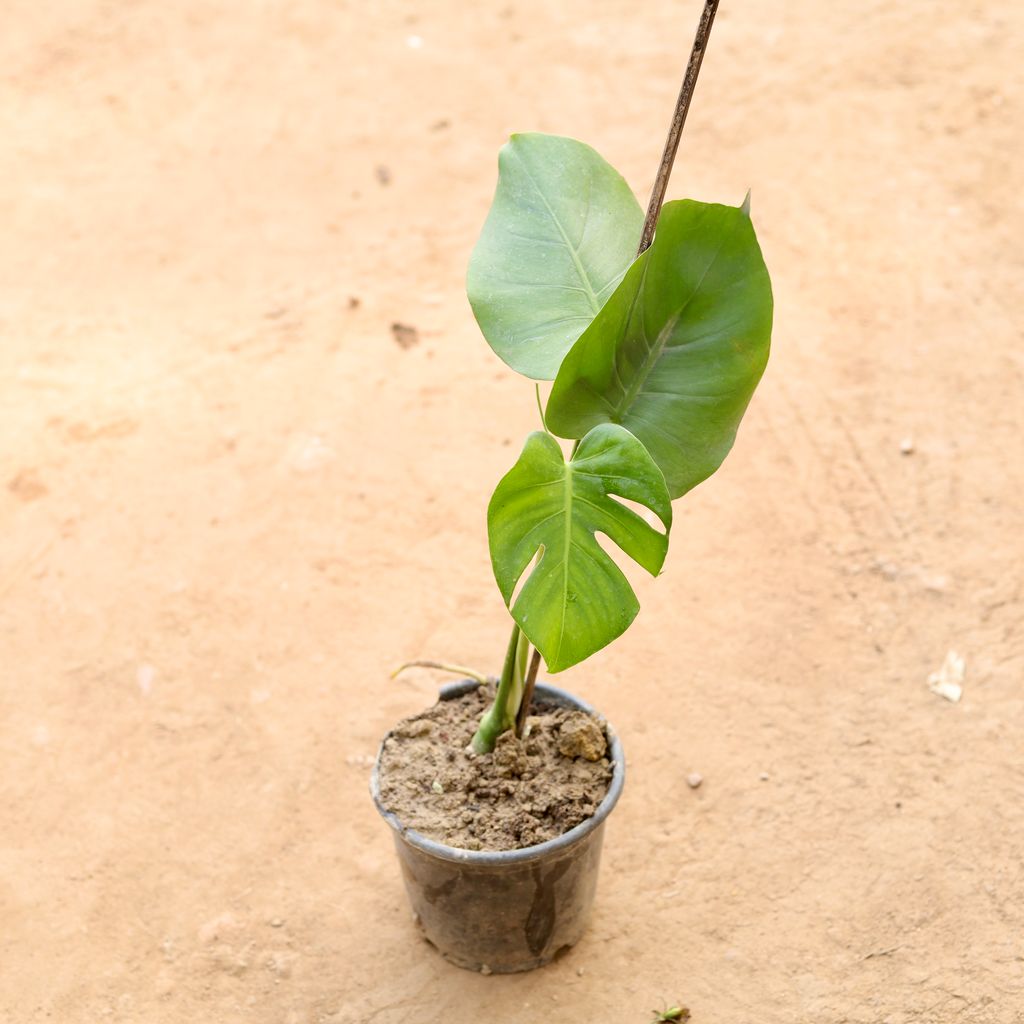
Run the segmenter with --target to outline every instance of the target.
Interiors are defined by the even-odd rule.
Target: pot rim
[[[625,763],[621,744],[611,724],[587,703],[563,689],[538,681],[535,690],[537,696],[556,704],[593,714],[603,721],[609,744],[609,759],[613,772],[607,793],[592,816],[558,837],[525,848],[501,851],[477,851],[454,847],[431,839],[411,828],[404,827],[396,814],[383,806],[380,793],[379,768],[385,742],[392,734],[391,730],[383,737],[372,771],[370,783],[371,796],[378,811],[399,838],[420,851],[441,860],[483,867],[520,864],[537,860],[575,845],[603,824],[620,797],[625,781]],[[440,700],[455,699],[479,687],[479,682],[467,679],[440,687]]]

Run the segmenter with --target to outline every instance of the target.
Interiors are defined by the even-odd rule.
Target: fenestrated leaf
[[[634,592],[616,564],[594,537],[600,531],[654,576],[660,572],[667,549],[672,510],[663,475],[640,442],[622,427],[606,423],[589,432],[567,464],[556,439],[540,431],[529,435],[519,460],[497,486],[488,508],[488,533],[493,567],[501,593],[528,639],[539,649],[552,673],[580,662],[619,636],[630,624],[640,609]],[[660,519],[667,532],[658,532],[633,510],[614,499],[613,495],[642,504]],[[541,554],[512,605],[514,590],[538,550]]]
[[[740,208],[678,200],[663,207],[653,244],[634,264],[598,316],[565,357],[554,384],[546,411],[548,429],[565,438],[580,438],[599,423],[621,423],[642,442],[663,471],[672,497],[678,497],[715,472],[732,446],[740,421],[767,362],[772,319],[771,285],[749,216]]]
[[[470,261],[467,282],[469,301],[482,332],[496,354],[512,368],[533,379],[553,379],[565,354],[614,291],[635,254],[644,217],[625,180],[592,147],[570,138],[534,133],[513,135],[499,154],[499,178],[494,201]]]

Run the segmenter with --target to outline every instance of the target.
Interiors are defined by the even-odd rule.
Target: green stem
[[[518,624],[514,624],[507,650],[501,677],[494,702],[483,717],[472,741],[472,749],[479,754],[492,752],[496,741],[501,733],[514,728],[523,695],[525,671],[530,644]]]

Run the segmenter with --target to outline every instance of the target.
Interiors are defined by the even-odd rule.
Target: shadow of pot
[[[371,775],[371,794],[379,812],[392,829],[405,884],[417,922],[425,938],[449,961],[460,967],[485,973],[509,973],[530,970],[547,964],[578,941],[585,931],[596,889],[605,821],[617,802],[624,784],[625,766],[621,745],[611,726],[605,723],[613,774],[607,793],[593,816],[557,838],[526,848],[508,851],[474,851],[447,846],[406,828],[380,801],[379,770],[383,742]],[[594,709],[565,691],[539,682],[534,693],[539,701],[591,713]],[[479,685],[469,680],[442,687],[440,700],[459,698]]]

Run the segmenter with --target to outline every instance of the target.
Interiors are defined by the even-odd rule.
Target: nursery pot
[[[485,973],[513,973],[543,966],[577,942],[585,930],[597,883],[604,824],[623,790],[625,768],[622,747],[611,726],[605,723],[613,774],[608,791],[593,816],[557,838],[526,848],[507,851],[475,851],[447,846],[406,828],[381,802],[378,776],[383,743],[371,776],[371,793],[378,811],[393,830],[396,849],[415,919],[425,937],[447,960],[460,967]],[[569,693],[539,682],[534,693],[539,701],[592,713],[593,709]],[[442,687],[439,699],[448,701],[473,690],[478,684],[469,680]]]

